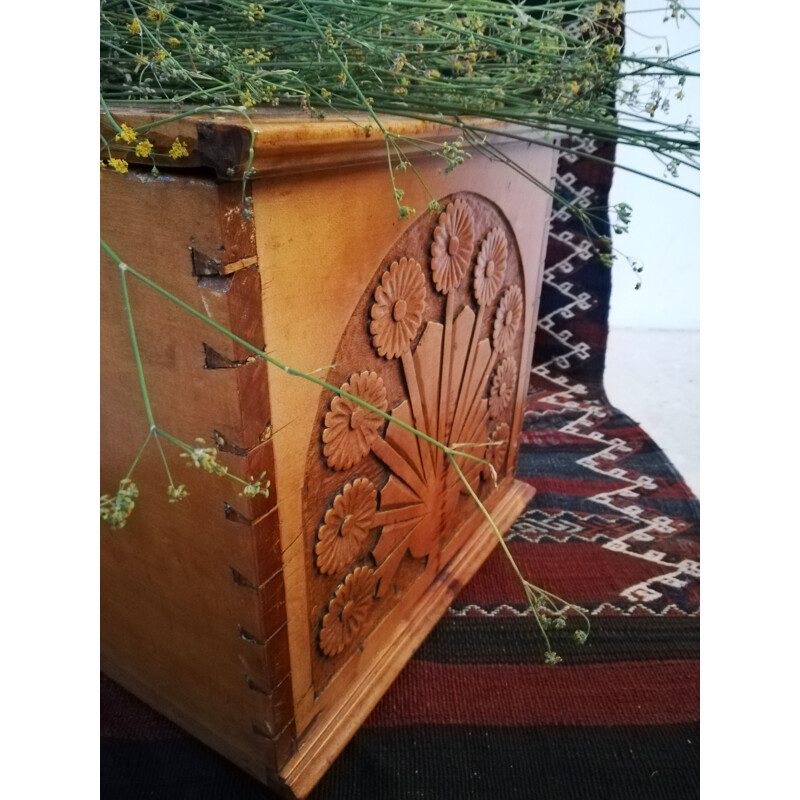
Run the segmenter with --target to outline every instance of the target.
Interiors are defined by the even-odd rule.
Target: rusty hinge
[[[194,248],[190,248],[191,254],[193,275],[197,277],[220,276],[226,276],[234,273],[241,269],[257,265],[257,256],[247,257],[225,265],[220,259],[205,254]]]

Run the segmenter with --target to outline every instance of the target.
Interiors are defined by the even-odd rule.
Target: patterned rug
[[[313,800],[563,798],[567,800],[682,800],[699,796],[699,503],[657,445],[629,418],[607,403],[603,380],[611,272],[595,256],[573,214],[565,207],[554,209],[518,475],[535,483],[538,493],[508,535],[509,547],[527,578],[576,605],[592,619],[592,634],[584,646],[554,634],[554,647],[564,659],[557,667],[542,664],[543,643],[506,559],[496,550],[454,603],[312,794]],[[270,798],[272,793],[111,682],[101,676],[101,781],[103,798],[197,798]],[[577,155],[564,155],[559,166],[558,190],[578,207],[588,209],[606,204],[612,171]],[[594,153],[598,146],[590,140],[574,140],[575,150]],[[597,154],[613,160],[612,146]]]

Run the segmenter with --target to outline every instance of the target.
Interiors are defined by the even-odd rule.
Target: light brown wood
[[[334,164],[340,168],[379,162],[386,164],[386,149],[382,134],[374,121],[365,113],[354,113],[347,118],[332,114],[317,120],[304,111],[253,110],[248,112],[253,129],[243,115],[230,112],[192,115],[150,128],[143,134],[155,144],[150,158],[140,159],[130,152],[117,152],[114,131],[105,116],[101,115],[101,131],[115,154],[150,167],[155,159],[159,167],[210,168],[221,178],[240,177],[245,169],[252,141],[254,155],[252,167],[260,173],[272,175],[287,175],[327,168]],[[385,129],[398,137],[418,138],[426,143],[452,141],[459,137],[459,130],[448,124],[386,115],[381,118]],[[112,112],[116,122],[135,128],[149,125],[168,116],[162,112],[133,105],[114,107]],[[504,144],[509,141],[495,133],[498,127],[529,139],[537,139],[530,129],[489,119],[466,118],[479,127],[488,144]],[[165,155],[177,137],[186,145],[189,155],[177,162]],[[415,148],[410,148],[409,157],[417,152]],[[546,141],[544,132],[538,138]]]
[[[134,476],[142,491],[133,516],[123,531],[102,534],[104,665],[112,675],[263,781],[301,797],[311,789],[494,543],[494,535],[441,450],[347,399],[268,364],[141,286],[131,285],[131,299],[157,424],[187,442],[199,436],[220,449],[220,461],[245,478],[268,474],[270,497],[245,498],[231,482],[187,467],[170,451],[170,468],[191,495],[180,504],[167,504],[165,472],[155,449],[145,454]],[[550,200],[518,175],[477,155],[446,176],[432,157],[415,163],[443,210],[398,221],[385,166],[360,131],[341,122],[313,123],[291,116],[258,118],[256,158],[272,178],[251,182],[253,219],[242,214],[241,184],[179,172],[153,180],[146,172],[102,173],[103,235],[123,259],[196,308],[295,369],[311,372],[447,444],[470,444],[496,466],[498,486],[481,464],[459,455],[457,464],[505,531],[534,490],[512,478],[516,456],[538,298]],[[120,300],[118,271],[103,262],[103,490],[112,494],[147,432]],[[186,118],[162,129],[159,136],[183,136],[218,174],[224,159],[236,161],[241,122]],[[508,153],[548,183],[555,169],[552,150],[511,143]],[[413,178],[405,179],[405,203],[423,210],[429,199]],[[149,117],[135,110],[117,116],[132,125]],[[444,137],[445,130],[411,125],[412,130]]]
[[[241,269],[257,265],[257,257],[253,256],[253,257],[242,259],[228,264],[224,264],[221,271],[223,275],[229,275]]]
[[[473,575],[497,543],[494,534],[475,520],[442,552],[445,566],[432,590],[412,596],[415,614],[409,615],[398,607],[381,622],[383,636],[374,638],[362,655],[364,661],[371,662],[371,669],[365,669],[357,661],[348,665],[338,708],[332,704],[320,709],[308,729],[297,752],[282,770],[281,776],[298,797],[306,797],[350,739],[350,731],[358,728],[412,655],[442,615],[463,586]],[[501,530],[505,531],[526,507],[534,492],[532,487],[519,481],[508,481],[497,505],[489,503],[489,509]],[[346,724],[342,724],[341,708],[347,709]]]
[[[281,556],[274,514],[275,487],[269,499],[240,497],[238,485],[187,466],[173,445],[163,443],[173,477],[187,486],[190,497],[178,504],[167,503],[168,478],[152,441],[133,475],[141,493],[127,526],[114,534],[104,528],[101,540],[102,606],[102,651],[107,669],[132,690],[147,685],[149,694],[180,710],[181,720],[196,719],[198,732],[213,731],[214,746],[225,740],[224,751],[237,757],[263,779],[267,763],[274,772],[293,749],[293,702],[290,682]],[[130,296],[155,423],[172,435],[193,445],[196,436],[220,447],[220,461],[244,478],[273,472],[270,440],[261,438],[270,421],[264,363],[246,362],[247,352],[128,277]],[[263,341],[260,276],[252,267],[227,278],[193,277],[191,247],[208,253],[253,246],[250,225],[223,232],[219,209],[231,201],[228,187],[192,178],[151,179],[105,172],[102,177],[102,232],[112,248],[128,262],[203,313],[255,344]],[[127,330],[118,274],[110,260],[104,259],[101,272],[102,322],[101,372],[102,384],[102,490],[113,495],[148,432]],[[238,368],[208,368],[203,345],[209,345],[231,363],[243,362]]]
[[[505,360],[520,358],[523,346],[520,287],[526,284],[515,234],[494,206],[476,194],[465,193],[444,202],[451,211],[457,207],[477,232],[462,268],[448,284],[445,262],[440,283],[447,292],[438,292],[431,264],[434,257],[430,243],[447,220],[447,210],[439,217],[423,217],[411,224],[379,261],[331,356],[345,389],[385,409],[388,400],[392,416],[448,443],[482,444],[491,439],[488,399],[496,355],[493,345],[498,314],[504,318],[509,295],[518,301],[502,342]],[[370,671],[365,655],[381,621],[397,606],[406,614],[417,613],[413,602],[431,585],[443,564],[441,550],[471,516],[482,519],[443,452],[391,423],[382,430],[379,417],[358,416],[353,402],[317,392],[317,421],[310,426],[311,438],[303,477],[317,492],[304,498],[302,512],[308,528],[326,518],[345,487],[363,479],[379,489],[378,513],[370,517],[372,533],[361,531],[359,550],[336,570],[322,569],[315,558],[319,541],[307,547],[305,593],[307,634],[314,716],[339,703],[340,694],[355,679],[347,660],[357,659],[361,670]],[[508,241],[501,279],[483,298],[476,315],[472,268],[479,245],[491,231],[501,230]],[[492,493],[491,474],[474,461],[460,455],[456,461],[475,490],[487,499]],[[360,584],[370,579],[374,585],[372,602],[359,599],[357,615],[348,605],[356,573]],[[509,402],[496,408],[494,424],[503,422],[507,431],[517,409]],[[490,448],[501,481],[505,473],[504,446]],[[447,234],[441,235],[443,252],[447,252]],[[480,457],[485,448],[478,446],[471,452]],[[421,266],[423,287],[417,286]],[[515,394],[516,382],[505,394]],[[399,320],[394,310],[401,302]],[[290,628],[297,618],[290,614]]]

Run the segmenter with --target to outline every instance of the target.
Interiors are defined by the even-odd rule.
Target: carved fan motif
[[[379,278],[369,310],[369,340],[375,352],[387,362],[398,359],[405,397],[389,411],[392,418],[448,445],[469,443],[468,453],[491,461],[501,477],[508,449],[509,423],[517,390],[518,364],[514,354],[524,317],[523,294],[518,284],[506,285],[509,245],[504,230],[494,225],[476,237],[474,212],[467,201],[459,197],[442,212],[431,237],[429,270],[408,255],[394,260]],[[333,396],[322,424],[323,454],[330,469],[341,471],[357,468],[370,453],[389,473],[379,490],[364,477],[347,484],[334,498],[318,530],[314,553],[316,565],[322,575],[340,574],[370,554],[373,567],[359,566],[339,584],[327,606],[319,634],[320,650],[329,658],[344,652],[362,633],[373,602],[390,597],[396,574],[405,558],[422,560],[433,569],[448,524],[467,491],[443,450],[345,397]],[[365,370],[353,374],[341,389],[384,411],[390,406],[385,383],[377,372]],[[493,486],[480,483],[488,477],[481,462],[461,456],[455,461],[474,490],[491,491]],[[429,279],[442,299],[435,302],[440,317],[425,320]],[[468,299],[458,311],[455,296]],[[489,441],[503,441],[500,445],[486,447]]]

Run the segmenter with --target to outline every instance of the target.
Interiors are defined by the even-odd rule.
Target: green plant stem
[[[481,511],[495,535],[504,553],[522,585],[524,592],[533,611],[534,618],[544,639],[548,651],[552,650],[549,638],[540,619],[531,594],[532,585],[523,576],[501,533],[494,520],[462,472],[451,453],[447,453],[450,462],[471,497]]]
[[[289,375],[301,378],[324,388],[350,400],[394,424],[421,438],[449,455],[454,454],[481,463],[487,463],[486,460],[465,452],[456,451],[419,430],[386,412],[339,388],[310,374],[291,368],[223,327],[187,304],[133,268],[123,262],[117,254],[101,239],[100,243],[102,248],[118,267],[123,276],[127,273],[136,278],[152,289],[225,336],[236,342],[246,349]],[[146,393],[140,359],[137,351],[137,368],[140,374],[140,382],[146,398]],[[149,423],[154,426],[149,408],[149,401],[146,401]],[[133,338],[132,320],[129,313],[129,325]]]
[[[159,438],[160,431],[157,428],[155,431],[155,440],[159,451],[166,471],[170,486],[174,488],[174,484],[168,464],[163,448],[161,445]]]
[[[134,352],[134,356],[140,388],[144,404],[148,424],[151,430],[155,429],[155,423],[152,412],[142,366],[141,358],[135,331],[128,291],[126,279],[126,273],[129,268],[119,260],[116,260],[120,275],[124,303],[130,336]],[[107,251],[111,252],[105,243],[102,243]]]
[[[536,587],[546,598],[555,600],[562,604],[562,607],[570,608],[572,609],[583,618],[587,625],[586,633],[589,634],[591,627],[590,618],[583,611],[573,604],[554,594],[546,590]]]
[[[195,449],[191,445],[177,438],[160,428],[155,428],[154,432],[157,437],[162,437],[174,445],[188,454],[194,453]],[[226,471],[225,476],[245,486],[251,485],[247,481],[232,473]],[[170,470],[167,469],[168,475]],[[170,477],[171,484],[172,482]]]
[[[129,479],[140,459],[151,437],[154,433],[154,429],[150,428],[146,437],[138,452],[125,477],[125,480]]]
[[[491,515],[470,484],[456,462],[453,453],[446,453],[454,469],[473,500],[479,508],[493,531],[504,553],[511,564],[514,571],[522,584],[527,596],[530,590],[534,590],[548,598],[552,598],[562,603],[564,607],[574,609],[587,622],[587,637],[589,632],[590,622],[587,616],[574,605],[552,593],[535,586],[525,579],[507,545],[505,540]],[[546,641],[549,650],[550,648],[549,639],[538,617],[537,611],[534,607],[534,616]]]
[[[334,57],[342,71],[353,87],[359,99],[370,116],[386,137],[387,133],[381,121],[373,110],[372,105],[363,94],[358,83],[354,79],[345,63],[330,43],[314,17],[308,9],[303,0],[298,0],[298,4],[302,7],[311,22],[321,38],[328,46],[329,50]]]
[[[340,0],[301,0],[296,4],[265,4],[265,9],[239,0],[182,3],[176,12],[164,6],[165,20],[153,22],[145,11],[152,6],[138,0],[105,3],[101,11],[104,92],[115,100],[140,102],[146,105],[213,100],[228,103],[230,96],[253,90],[255,103],[268,103],[280,83],[281,98],[300,102],[309,111],[311,99],[336,112],[356,108],[366,113],[404,162],[406,139],[389,134],[381,118],[387,114],[436,119],[464,114],[523,125],[530,129],[569,132],[646,149],[696,169],[691,153],[700,152],[695,129],[629,111],[648,108],[622,85],[635,80],[643,96],[649,83],[658,94],[664,78],[684,79],[698,75],[674,62],[694,51],[658,58],[640,58],[613,51],[618,46],[608,28],[617,22],[608,7],[592,14],[592,4],[581,0],[532,3],[526,6],[493,2],[446,3],[411,0],[347,2]],[[245,46],[258,47],[263,40],[274,47],[267,60],[249,64],[243,54]],[[132,51],[135,43],[166,51],[165,59],[144,61]],[[140,22],[139,36],[127,35],[128,9]],[[201,110],[238,109],[209,105],[166,118],[170,121]],[[672,187],[665,175],[630,170]],[[580,97],[571,97],[569,80],[581,83]],[[481,50],[480,59],[473,68],[465,59]],[[174,32],[181,40],[171,47],[165,38]],[[607,112],[616,96],[621,105],[613,115]],[[587,23],[578,35],[572,27],[574,21]],[[402,98],[391,88],[408,87]],[[256,16],[251,25],[241,17]],[[144,131],[163,120],[136,129]],[[400,67],[392,60],[403,57]]]
[[[118,124],[111,114],[101,92],[100,96],[100,100],[101,106],[112,127],[116,133],[120,133],[122,129]]]
[[[532,607],[533,603],[530,594],[533,590],[549,595],[526,581],[491,515],[477,495],[456,461],[456,456],[487,464],[486,460],[443,444],[424,433],[359,398],[307,373],[290,368],[194,309],[128,265],[101,239],[101,247],[117,266],[120,273],[124,302],[140,386],[150,427],[147,437],[126,477],[130,476],[151,436],[154,435],[172,488],[174,485],[159,438],[163,437],[185,452],[192,454],[194,448],[156,426],[151,411],[132,315],[125,275],[130,274],[155,291],[216,330],[274,366],[292,376],[299,377],[349,399],[392,423],[396,424],[440,449],[444,452],[461,481],[489,524],[522,585]],[[545,641],[549,653],[551,649],[549,638],[534,607],[534,617]],[[225,473],[228,477],[244,485],[250,484],[232,473]]]
[[[398,190],[395,179],[391,156],[391,152],[388,137],[384,136],[384,140],[386,151],[389,175],[391,181],[394,200],[399,211],[401,208],[400,200],[402,196]]]
[[[486,519],[499,542],[505,554],[511,563],[513,568],[519,579],[524,584],[528,582],[525,579],[512,556],[500,531],[490,514],[466,478],[456,462],[453,453],[446,453],[454,469],[470,495]]]
[[[547,142],[543,136],[532,138],[506,131],[500,133],[505,138],[536,145],[566,153],[579,155],[596,162],[610,165],[617,169],[629,172],[693,195],[699,197],[699,192],[670,181],[598,156],[559,145],[554,142]],[[396,111],[397,116],[405,116],[426,121],[449,125],[466,133],[498,134],[498,130],[464,122],[457,119],[452,120],[426,115],[410,114],[404,114],[400,111]],[[563,198],[554,193],[550,192],[559,201],[565,202]],[[700,169],[695,165],[681,162],[694,169]],[[564,130],[561,135],[569,136],[569,131]],[[621,145],[630,145],[630,142],[620,142]]]

